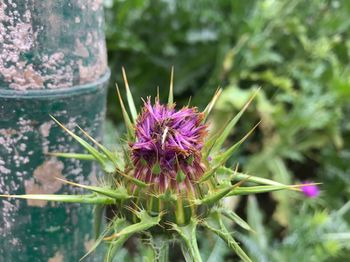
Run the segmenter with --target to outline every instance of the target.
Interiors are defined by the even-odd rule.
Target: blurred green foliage
[[[249,0],[241,1],[219,0],[156,1],[148,0],[105,0],[107,25],[106,32],[109,58],[112,71],[112,83],[121,81],[121,66],[125,66],[135,97],[154,95],[159,84],[161,97],[166,98],[171,66],[175,65],[175,95],[180,104],[187,103],[189,96],[193,96],[192,103],[202,108],[220,84],[224,89],[211,120],[214,132],[219,130],[228,119],[238,111],[256,88],[261,87],[257,97],[232,136],[232,141],[241,138],[258,120],[262,121],[257,131],[232,159],[232,164],[239,162],[241,169],[254,175],[272,178],[285,183],[297,183],[308,180],[323,183],[321,196],[316,199],[305,199],[299,194],[280,192],[258,197],[259,203],[254,199],[243,199],[237,207],[255,227],[256,233],[237,232],[242,242],[256,261],[343,261],[350,257],[350,216],[347,202],[350,197],[350,40],[350,0]],[[217,239],[203,238],[203,255],[210,261],[228,261],[231,255]],[[113,89],[111,88],[109,116],[118,122],[119,116]]]

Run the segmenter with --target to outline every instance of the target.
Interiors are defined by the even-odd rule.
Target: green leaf
[[[222,215],[217,211],[215,211],[210,214],[210,216],[203,221],[202,224],[204,226],[224,240],[228,245],[231,249],[233,249],[238,256],[245,262],[252,262],[250,258],[248,256],[239,245],[226,228],[222,220]]]
[[[99,152],[92,146],[83,139],[79,137],[79,136],[75,134],[58,121],[56,118],[51,115],[50,115],[53,120],[63,129],[76,140],[92,155],[93,155],[96,160],[103,166],[105,165],[106,159],[104,155]]]
[[[211,134],[211,136],[206,142],[205,140],[204,146],[202,151],[204,152],[203,155],[206,160],[208,158],[213,146],[214,146],[215,142],[218,138],[220,136],[221,132],[218,132],[214,134]]]
[[[84,135],[90,139],[97,147],[101,149],[101,150],[105,155],[108,159],[112,161],[114,165],[120,168],[120,164],[115,154],[114,154],[109,150],[98,142],[93,138],[79,126],[77,127],[82,131]]]
[[[237,148],[250,136],[260,123],[259,121],[243,138],[229,148],[224,152],[215,157],[214,156],[214,161],[219,163],[217,165],[221,166],[226,163],[226,162]]]
[[[136,123],[137,116],[137,112],[133,98],[132,94],[130,90],[126,74],[124,67],[122,67],[122,73],[126,90],[127,99],[130,112],[134,123]]]
[[[251,182],[259,184],[268,185],[279,186],[283,186],[284,184],[268,179],[248,175],[243,173],[237,172],[236,171],[226,167],[220,167],[218,171],[219,172],[223,172],[224,174],[224,176],[228,174],[229,175],[228,178],[230,180],[236,181],[240,181],[244,180],[248,182]]]
[[[87,189],[100,194],[119,200],[123,200],[131,198],[132,197],[128,195],[126,188],[122,187],[121,187],[114,189],[105,188],[101,187],[84,185],[76,183],[62,179],[58,178],[55,178],[65,183],[82,188]]]
[[[96,159],[93,155],[89,154],[71,153],[66,153],[54,152],[50,152],[52,153],[48,153],[48,155],[58,157],[67,158],[83,160],[96,160]]]
[[[92,246],[88,251],[79,261],[81,261],[83,260],[93,252],[102,242],[104,237],[111,231],[113,222],[109,223],[102,233],[97,235],[96,236],[96,240]],[[103,205],[99,205],[95,207],[104,207]]]
[[[163,213],[159,213],[158,216],[154,217],[150,216],[145,210],[136,211],[132,210],[135,214],[140,220],[140,222],[134,224],[128,225],[122,228],[120,223],[115,226],[115,234],[103,239],[108,241],[111,240],[113,241],[109,242],[109,246],[104,262],[112,262],[113,259],[116,253],[121,247],[127,239],[133,235],[133,234],[141,232],[159,224]]]
[[[250,225],[254,228],[256,233],[250,233],[250,236],[254,239],[255,239],[259,246],[259,247],[263,249],[263,250],[268,248],[268,239],[264,228],[262,212],[260,210],[256,199],[255,196],[249,196],[248,198],[247,211],[247,220]]]
[[[83,195],[64,195],[44,194],[30,194],[26,195],[0,195],[0,197],[9,198],[27,199],[32,200],[54,201],[55,202],[77,203],[92,204],[104,204],[106,205],[115,203],[115,199],[109,197],[103,196],[97,194]]]
[[[116,253],[123,245],[126,241],[131,235],[125,235],[113,241],[108,244],[108,249],[104,259],[104,262],[112,262],[114,257],[115,257]]]
[[[192,218],[189,224],[185,226],[179,226],[176,224],[172,223],[171,225],[174,230],[178,232],[183,241],[184,246],[188,249],[187,250],[183,250],[187,262],[188,261],[201,262],[202,260],[198,247],[197,242],[196,233],[196,229],[198,222],[193,218]],[[188,255],[187,257],[186,253],[190,254],[191,260],[189,260]]]
[[[230,220],[238,225],[244,229],[248,230],[249,231],[254,231],[247,222],[246,222],[233,211],[231,210],[223,210],[223,209],[219,211],[226,217],[230,219]]]
[[[112,241],[108,244],[108,249],[106,254],[104,258],[104,262],[112,262],[114,257],[115,257],[117,251],[122,247],[125,242],[132,234],[128,234],[130,235],[124,235]],[[114,231],[120,231],[123,227],[127,227],[129,225],[125,219],[120,218],[116,218],[111,223]]]
[[[278,185],[274,186],[256,186],[242,187],[238,187],[232,190],[228,195],[228,196],[239,195],[245,195],[261,193],[271,192],[275,191],[288,189],[289,190],[297,190],[298,186],[299,187],[303,185]]]
[[[218,88],[215,93],[212,99],[206,107],[203,112],[204,114],[204,120],[205,122],[207,118],[210,113],[215,105],[215,104],[220,96],[222,92],[222,89],[220,88]]]
[[[147,187],[151,185],[149,184],[148,184],[132,176],[130,176],[118,170],[116,170],[118,174],[119,174],[124,177],[131,182],[136,185],[142,187]]]
[[[214,162],[216,162],[215,166],[210,169],[199,179],[199,183],[201,183],[207,180],[213,176],[218,169],[222,167],[236,149],[244,142],[255,129],[259,124],[260,122],[252,128],[242,139],[232,146],[226,151],[220,154],[214,158]]]
[[[238,114],[227,124],[225,128],[221,134],[217,139],[212,149],[212,150],[214,153],[218,152],[229,135],[234,127],[242,116],[243,114],[249,106],[250,104],[257,94],[259,92],[260,88],[256,90],[246,103]]]
[[[116,84],[117,95],[118,95],[119,100],[122,111],[122,113],[126,127],[129,139],[132,140],[134,139],[134,129],[129,117],[129,116],[126,110],[120,93],[118,85]]]
[[[211,168],[203,174],[203,175],[198,181],[198,183],[201,183],[207,180],[212,177],[220,166],[221,165],[216,165],[216,166]]]
[[[156,217],[149,216],[146,210],[141,210],[139,211],[134,211],[136,215],[140,220],[140,222],[130,225],[124,228],[120,231],[115,233],[108,237],[104,239],[107,240],[112,240],[120,237],[126,235],[128,235],[143,231],[148,229],[156,225],[158,225],[163,215],[163,213],[159,213]]]
[[[236,185],[231,185],[220,189],[214,192],[210,192],[203,198],[194,200],[194,203],[197,205],[207,204],[210,205],[217,203],[220,199],[224,198],[235,186]]]
[[[155,217],[150,216],[145,210],[136,211],[132,210],[140,220],[140,222],[126,226],[125,228],[120,228],[119,224],[115,231],[115,233],[108,237],[104,238],[104,240],[110,241],[109,246],[107,253],[105,257],[105,262],[111,262],[116,252],[123,244],[129,237],[136,233],[138,233],[148,229],[159,224],[163,213],[159,213],[159,215]]]

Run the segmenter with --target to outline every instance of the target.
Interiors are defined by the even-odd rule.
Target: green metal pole
[[[81,152],[81,148],[51,120],[49,113],[72,130],[78,124],[93,136],[101,138],[101,128],[105,113],[106,88],[109,77],[103,28],[103,18],[102,1],[92,0],[1,0],[0,5],[0,194],[50,193],[63,193],[82,192],[81,189],[68,187],[55,178],[59,177],[85,184],[95,183],[99,170],[89,162],[49,157],[47,152]],[[0,261],[47,261],[51,262],[78,261],[93,243],[92,216],[92,207],[75,204],[54,204],[41,201],[22,201],[6,199],[0,201]],[[89,260],[100,261],[99,257]]]

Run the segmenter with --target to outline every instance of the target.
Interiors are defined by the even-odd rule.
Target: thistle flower
[[[134,176],[144,182],[153,184],[156,191],[163,192],[168,189],[179,190],[182,183],[189,190],[193,190],[193,185],[203,174],[206,168],[205,164],[202,161],[202,157],[200,153],[203,147],[203,140],[207,134],[206,127],[203,122],[204,114],[198,112],[196,108],[190,108],[186,107],[179,110],[175,110],[175,105],[163,105],[156,99],[154,107],[151,105],[150,98],[144,104],[143,111],[136,121],[136,141],[130,143],[130,147],[132,156],[132,160],[135,167]]]
[[[305,182],[303,182],[303,186],[302,184],[301,189],[305,196],[311,198],[315,198],[320,194],[318,186],[308,181]]]
[[[223,208],[224,197],[274,191],[283,189],[298,190],[299,186],[286,185],[270,180],[247,175],[225,167],[225,163],[255,128],[235,144],[227,148],[223,147],[224,142],[255,96],[256,91],[237,115],[231,119],[221,132],[214,134],[209,134],[206,120],[221,93],[221,89],[217,90],[207,107],[201,112],[194,107],[177,108],[173,101],[173,69],[171,75],[168,103],[162,104],[158,95],[152,105],[151,98],[147,98],[140,113],[136,110],[124,69],[122,71],[125,84],[129,113],[126,108],[117,86],[117,91],[127,131],[123,155],[110,151],[81,129],[87,140],[69,130],[52,116],[53,120],[86,149],[87,154],[64,153],[51,153],[55,156],[85,160],[97,161],[106,174],[104,186],[83,185],[60,179],[64,182],[93,192],[86,195],[2,195],[6,197],[95,204],[96,244],[86,255],[90,254],[100,243],[105,242],[109,247],[105,257],[106,262],[112,261],[114,256],[126,240],[135,234],[141,235],[145,233],[155,242],[150,247],[155,247],[154,252],[166,252],[168,244],[175,240],[180,243],[187,261],[201,261],[196,236],[196,227],[203,227],[222,238],[243,261],[251,261],[244,251],[231,235],[222,220],[225,216],[246,230],[252,230],[234,211]],[[112,210],[109,224],[104,231],[100,233],[100,226],[105,208]],[[246,182],[256,184],[249,186],[242,186]],[[162,248],[158,247],[160,237]],[[158,254],[154,257],[165,257]]]

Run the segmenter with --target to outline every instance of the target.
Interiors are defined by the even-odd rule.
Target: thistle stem
[[[168,262],[169,260],[169,245],[170,243],[168,239],[164,239],[166,238],[163,236],[158,236],[153,239],[153,247],[155,255],[155,261],[158,262]]]
[[[176,230],[182,239],[182,251],[184,255],[186,261],[202,262],[202,260],[197,243],[196,232],[196,228],[198,221],[194,220],[196,219],[191,219],[191,221],[188,225],[184,226],[179,226],[175,224],[173,225],[173,229]]]
[[[158,262],[168,262],[169,260],[169,243],[166,242],[159,251],[159,255]]]

